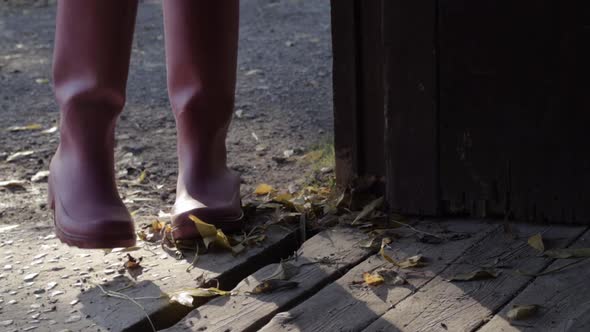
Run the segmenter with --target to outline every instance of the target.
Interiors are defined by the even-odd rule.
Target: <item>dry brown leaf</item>
[[[523,320],[528,318],[535,314],[538,310],[540,306],[533,304],[529,305],[515,305],[508,311],[507,316],[509,320]]]
[[[416,255],[411,257],[410,257],[405,260],[398,263],[397,265],[401,268],[406,268],[419,267],[424,266],[424,260],[422,255]]]
[[[530,237],[527,242],[529,245],[530,246],[540,252],[542,252],[546,249],[545,248],[542,236],[540,233],[539,233]]]
[[[132,256],[129,254],[127,254],[127,258],[128,260],[124,263],[124,267],[129,270],[131,270],[141,268],[141,266],[140,264],[143,258],[144,257],[141,257],[137,259]]]
[[[383,277],[377,273],[373,273],[365,272],[363,274],[363,278],[366,284],[367,284],[371,286],[376,286],[381,284],[385,281]]]
[[[451,278],[450,281],[464,281],[481,280],[485,279],[496,278],[500,273],[501,272],[495,270],[489,269],[482,269],[484,270],[479,270],[468,273],[466,273],[458,274]]]
[[[299,273],[299,266],[297,266],[289,262],[282,261],[278,264],[277,268],[274,273],[264,280],[289,280]]]
[[[218,296],[227,296],[231,295],[231,291],[224,291],[217,288],[189,288],[176,291],[168,294],[171,303],[176,302],[180,304],[185,306],[192,307],[193,305],[192,303],[195,297],[205,298],[209,297]]]
[[[359,221],[369,216],[375,209],[379,208],[382,204],[384,199],[383,197],[380,197],[375,200],[374,200],[365,206],[362,210],[356,217],[351,224],[354,225]]]
[[[273,189],[273,187],[267,184],[266,184],[262,183],[264,184],[259,184],[256,188],[254,192],[255,195],[259,195],[260,196],[269,194]]]

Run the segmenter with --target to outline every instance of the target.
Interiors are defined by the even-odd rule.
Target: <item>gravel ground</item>
[[[302,183],[309,174],[309,166],[300,155],[331,140],[332,120],[330,23],[329,0],[241,0],[241,23],[236,112],[228,139],[230,166],[241,173],[243,178],[242,194],[250,193],[257,184],[264,182],[282,189]],[[57,133],[42,132],[57,125],[58,111],[53,97],[50,74],[55,7],[42,1],[33,6],[16,6],[6,2],[0,4],[0,181],[15,180],[24,181],[10,188],[0,188],[0,224],[19,224],[24,227],[49,228],[52,222],[45,202],[46,182],[34,182],[30,180],[37,172],[47,170],[50,159],[58,143]],[[118,177],[121,194],[138,221],[148,219],[160,210],[166,211],[174,201],[176,175],[175,128],[167,97],[165,74],[161,9],[159,2],[143,1],[140,5],[134,42],[126,108],[119,123],[116,150]],[[10,127],[40,124],[41,130],[8,131]],[[5,160],[16,152],[34,151],[28,155],[10,162]],[[140,185],[136,181],[143,170],[148,176]],[[294,156],[284,158],[284,150],[294,150]]]

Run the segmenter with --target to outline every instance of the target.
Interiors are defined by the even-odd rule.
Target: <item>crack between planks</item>
[[[254,332],[259,330],[271,321],[277,313],[287,311],[302,303],[316,294],[330,284],[337,280],[349,271],[366,260],[367,259],[379,251],[371,249],[366,251],[365,255],[364,255],[350,264],[335,271],[333,275],[327,278],[322,282],[302,293],[298,296],[289,301],[283,306],[274,310],[251,324],[248,328],[244,329],[243,332]]]
[[[219,289],[233,289],[242,280],[266,265],[277,263],[282,259],[287,258],[300,248],[302,244],[299,240],[301,236],[298,227],[282,239],[266,248],[258,254],[249,258],[241,264],[237,265],[230,269],[222,273],[215,279],[219,281]],[[171,327],[182,320],[192,311],[212,300],[217,297],[211,297],[209,298],[194,298],[193,307],[183,306],[177,303],[169,303],[164,307],[149,315],[157,330],[161,330]],[[150,331],[151,329],[148,319],[145,318],[140,321],[124,329],[125,332],[137,332]],[[307,237],[313,236],[316,232],[310,232]]]
[[[514,299],[520,295],[525,290],[536,280],[542,276],[536,276],[532,278],[519,289],[515,292],[513,296],[499,306],[498,309],[493,311],[490,316],[491,318],[486,321],[482,321],[469,332],[475,332],[480,330],[486,325]],[[565,247],[567,248],[583,237],[585,235],[590,233],[590,227],[586,227],[585,231],[581,231],[579,235],[573,238]],[[555,262],[558,260],[556,259],[550,259],[547,264],[540,270],[540,274],[544,271]]]

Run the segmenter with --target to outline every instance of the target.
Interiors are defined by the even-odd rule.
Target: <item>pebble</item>
[[[36,288],[33,292],[33,294],[41,294],[45,292],[45,289],[41,288],[37,289]]]
[[[33,280],[40,274],[38,273],[30,273],[32,274],[25,275],[23,279],[24,279],[25,282],[28,282]]]
[[[13,299],[14,300],[11,300],[7,303],[10,304],[17,304],[18,302],[17,301]]]
[[[0,321],[0,325],[3,326],[7,326],[12,325],[14,321],[12,320],[3,320],[5,321]]]
[[[72,301],[71,300],[70,305],[72,305],[72,306],[77,304],[79,301],[80,300],[76,299]]]
[[[65,322],[66,323],[73,323],[81,320],[81,316],[77,315],[73,315],[69,317]]]
[[[115,272],[115,270],[113,269],[105,269],[104,272],[106,275],[114,274]]]
[[[33,257],[34,260],[37,260],[43,258],[48,254],[46,253],[43,253],[39,254]]]
[[[30,318],[37,319],[39,318],[41,314],[40,313],[36,313],[30,316],[32,317]]]
[[[5,265],[4,268],[4,270],[12,270],[12,265]]]
[[[53,292],[52,292],[50,296],[53,297],[64,294],[64,292],[62,291],[55,291]]]
[[[57,286],[57,282],[49,282],[47,285],[46,290],[50,290]]]

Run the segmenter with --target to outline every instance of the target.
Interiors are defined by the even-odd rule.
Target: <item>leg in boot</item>
[[[53,69],[56,98],[60,107],[60,143],[57,151],[51,162],[49,184],[50,203],[53,208],[57,235],[65,243],[84,248],[104,248],[133,246],[135,242],[134,226],[132,219],[121,200],[116,188],[114,172],[114,132],[116,120],[125,103],[125,90],[137,4],[134,0],[63,0],[58,3],[57,22]]]
[[[233,111],[237,60],[239,0],[218,1],[198,0],[163,1],[166,49],[169,94],[177,125],[178,139],[179,174],[177,188],[177,196],[173,212],[173,220],[174,236],[179,239],[193,238],[198,236],[193,222],[188,219],[188,215],[192,214],[227,231],[240,228],[242,215],[239,193],[240,180],[238,175],[227,168],[225,139]]]

